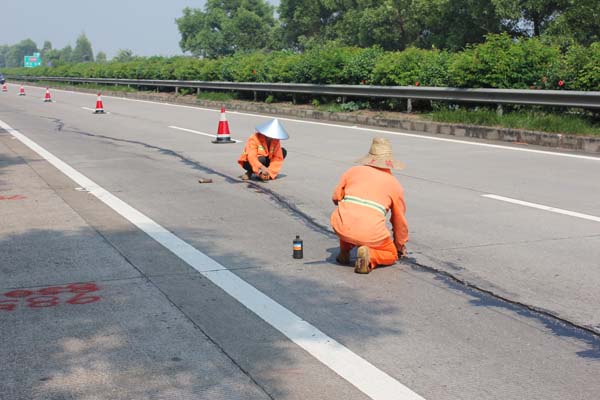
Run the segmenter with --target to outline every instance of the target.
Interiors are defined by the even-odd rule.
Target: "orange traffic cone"
[[[7,92],[8,90],[7,84],[5,82],[2,87],[2,92]]]
[[[221,115],[218,127],[217,136],[215,141],[212,141],[212,143],[219,144],[231,143],[235,143],[235,141],[231,140],[230,136],[230,132],[228,122],[225,113],[225,109],[223,106],[221,109]]]
[[[24,96],[26,95],[25,90],[25,89],[21,84],[19,91],[19,96]]]
[[[52,102],[51,95],[48,87],[47,86],[45,95],[44,100],[44,102]]]
[[[99,91],[97,99],[94,113],[97,114],[104,114],[105,112],[103,107],[103,103],[101,98],[101,94]]]

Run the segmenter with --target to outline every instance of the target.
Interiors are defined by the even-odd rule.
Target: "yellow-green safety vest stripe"
[[[387,211],[386,207],[385,207],[378,203],[370,200],[364,199],[354,196],[350,196],[346,195],[342,200],[342,202],[347,202],[357,204],[374,209],[380,212],[385,216]]]

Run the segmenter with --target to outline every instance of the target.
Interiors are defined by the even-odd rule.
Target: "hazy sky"
[[[103,51],[110,57],[114,56],[119,49],[131,49],[137,55],[168,55],[181,54],[179,44],[180,37],[174,20],[181,16],[184,7],[204,8],[205,0],[0,0],[0,14],[2,18],[0,25],[0,44],[14,44],[29,37],[41,48],[45,40],[50,40],[54,48],[61,48],[69,44],[74,47],[77,36],[84,32],[92,44],[94,52]],[[268,0],[273,4],[278,4],[279,0]]]

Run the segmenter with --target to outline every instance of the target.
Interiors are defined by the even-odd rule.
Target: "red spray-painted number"
[[[15,290],[4,293],[5,298],[6,296],[10,300],[4,300],[0,299],[0,311],[14,311],[19,304],[19,299],[24,299],[25,306],[29,308],[44,308],[53,307],[61,304],[82,305],[99,301],[101,297],[97,295],[91,295],[88,293],[97,292],[101,289],[95,283],[76,283],[63,286],[54,286],[42,288],[34,291],[30,290]],[[62,302],[61,301],[60,294],[71,294],[74,295]]]

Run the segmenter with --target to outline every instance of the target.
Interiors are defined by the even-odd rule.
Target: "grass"
[[[538,111],[522,111],[508,112],[503,115],[498,115],[495,111],[489,110],[472,110],[460,109],[458,110],[445,110],[435,111],[426,115],[427,118],[438,122],[445,122],[485,126],[495,126],[544,132],[557,133],[600,136],[600,121],[594,120],[591,116],[571,114],[556,114]]]
[[[218,101],[229,101],[233,100],[237,98],[236,94],[232,92],[203,92],[205,91],[198,93],[197,98],[201,100]]]

